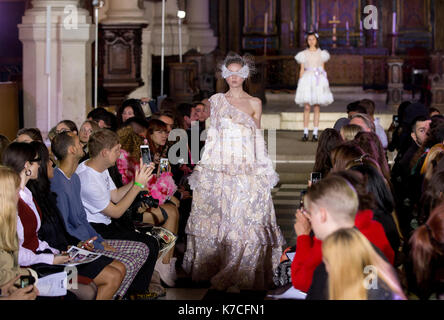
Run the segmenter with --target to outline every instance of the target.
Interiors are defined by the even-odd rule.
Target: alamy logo
[[[68,266],[63,270],[66,272],[67,276],[66,280],[67,280],[66,288],[69,289],[78,289],[78,272],[76,267],[74,266]]]
[[[363,281],[363,286],[364,284],[365,289],[370,290],[374,289],[372,290],[378,289],[378,280],[377,269],[374,265],[370,265],[365,267],[363,271],[366,276]]]
[[[377,30],[378,28],[378,10],[376,6],[372,5],[368,5],[364,7],[364,12],[367,16],[364,18],[363,25],[366,30],[372,30],[370,29]]]

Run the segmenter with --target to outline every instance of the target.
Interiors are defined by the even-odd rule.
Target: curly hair
[[[121,148],[128,152],[132,158],[137,159],[141,157],[140,149],[140,145],[144,144],[143,138],[134,132],[131,126],[126,126],[121,128],[117,131],[117,133],[121,147]]]

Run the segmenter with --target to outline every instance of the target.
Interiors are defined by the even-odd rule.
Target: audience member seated
[[[143,243],[134,241],[105,239],[88,223],[86,213],[81,200],[80,181],[78,176],[75,172],[83,153],[79,139],[77,136],[68,133],[57,135],[53,141],[52,147],[59,160],[59,167],[55,169],[54,176],[51,180],[51,189],[57,196],[56,202],[61,214],[68,233],[79,241],[83,239],[94,239],[91,246],[94,251],[114,259],[121,261],[125,266],[127,271],[121,287],[122,292],[128,290],[128,296],[135,298],[154,297],[147,294],[149,281],[148,277],[149,271],[149,266],[148,259],[156,259],[157,257],[149,256],[149,248]]]
[[[415,230],[410,240],[411,250],[411,257],[413,265],[413,270],[418,290],[418,296],[422,299],[427,299],[433,294],[437,295],[435,299],[444,300],[444,254],[443,250],[444,244],[444,206],[440,205],[433,210],[425,223]]]
[[[195,102],[193,103],[193,107],[195,110],[195,116],[199,122],[200,129],[203,130],[205,129],[206,125],[205,121],[209,118],[209,114],[206,112],[205,111],[205,105],[201,102]]]
[[[291,279],[294,287],[304,292],[307,292],[312,282],[313,273],[322,261],[322,254],[321,249],[322,241],[317,238],[310,235],[312,228],[311,218],[303,214],[305,209],[296,211],[296,222],[294,226],[297,237],[296,248],[296,254],[291,265]],[[341,171],[330,175],[323,180],[330,181],[332,176],[334,181],[341,178],[354,187],[357,193],[359,205],[353,215],[354,219],[354,226],[358,228],[366,237],[386,255],[390,262],[394,262],[394,253],[385,235],[384,230],[380,223],[373,220],[373,214],[372,209],[373,207],[371,195],[366,191],[363,177],[361,174],[351,171]]]
[[[373,219],[381,223],[384,229],[386,235],[395,253],[398,253],[401,243],[402,236],[399,227],[397,216],[395,210],[395,206],[393,197],[390,188],[387,184],[376,161],[373,158],[365,157],[358,162],[352,162],[346,168],[360,172],[365,178],[367,191],[373,195],[375,207],[373,208],[374,215]]]
[[[360,100],[359,100],[348,104],[346,109],[348,117],[350,120],[354,115],[359,114],[366,114],[367,112],[367,111],[364,106],[360,105]]]
[[[382,172],[387,183],[390,184],[391,178],[390,173],[390,169],[387,160],[385,152],[380,140],[376,134],[372,132],[359,132],[355,137],[355,141],[363,150],[366,153],[373,159],[377,162]]]
[[[133,117],[134,118],[130,118],[127,120],[125,122],[122,126],[123,127],[131,126],[134,132],[144,139],[146,139],[147,135],[148,122],[147,120],[143,120],[139,118]]]
[[[67,232],[62,218],[56,204],[56,196],[50,191],[50,178],[53,178],[55,163],[49,158],[49,153],[45,145],[39,142],[32,142],[31,145],[35,148],[40,159],[40,165],[37,179],[31,179],[26,185],[32,193],[33,199],[41,219],[41,226],[38,232],[39,239],[47,242],[51,247],[56,249],[61,252],[65,251],[71,246],[77,246],[79,242]],[[84,276],[93,280],[98,289],[97,296],[97,300],[107,300],[113,298],[122,298],[126,293],[119,288],[126,273],[125,266],[120,262],[104,256],[103,256],[90,263],[79,265],[77,266],[78,274]],[[82,240],[88,241],[88,238]]]
[[[146,120],[146,118],[140,102],[140,100],[134,99],[129,99],[125,101],[124,101],[117,111],[116,118],[117,116],[117,127],[120,128],[122,127],[123,123],[129,119],[134,117],[138,118],[142,120]]]
[[[34,200],[31,192],[26,186],[29,181],[33,179],[37,179],[40,159],[34,146],[28,143],[20,143],[16,142],[9,145],[3,156],[3,163],[11,168],[19,174],[21,180],[18,203],[18,208],[17,231],[19,248],[18,259],[20,266],[30,266],[39,273],[39,270],[44,270],[45,275],[53,273],[64,272],[64,264],[70,260],[70,256],[52,247],[45,241],[41,241],[38,237],[38,232],[41,226],[41,219],[42,215],[38,206]],[[79,276],[79,284],[78,289],[70,288],[69,290],[81,299],[93,299],[95,295],[95,286],[91,284],[89,279],[84,279],[84,284],[80,286],[81,280]],[[106,292],[105,298],[112,298],[114,292]]]
[[[372,119],[375,126],[375,132],[376,134],[379,138],[384,149],[387,149],[388,145],[388,139],[384,129],[381,125],[380,123],[380,119],[374,117],[375,109],[375,104],[372,100],[366,99],[364,99],[360,101],[359,105],[363,106],[366,110],[366,114]]]
[[[431,121],[425,116],[418,116],[413,121],[411,128],[411,138],[412,142],[407,150],[403,155],[397,155],[391,171],[391,180],[393,187],[393,195],[395,199],[397,210],[398,212],[403,214],[399,216],[400,227],[405,236],[409,235],[411,228],[410,223],[413,218],[414,204],[411,198],[411,166],[412,159],[426,140]]]
[[[106,128],[116,132],[117,128],[117,117],[112,113],[103,108],[97,108],[93,110],[87,115],[87,119],[95,121],[99,126],[101,128]]]
[[[116,187],[107,170],[109,167],[114,166],[120,155],[120,146],[117,134],[109,130],[101,129],[91,135],[88,145],[91,158],[78,166],[76,172],[80,179],[81,187],[81,199],[87,215],[87,220],[97,232],[106,239],[129,240],[143,242],[148,246],[151,258],[147,260],[148,265],[146,269],[146,276],[150,282],[159,250],[159,245],[157,241],[154,237],[141,233],[135,231],[123,229],[117,224],[115,219],[120,218],[131,205],[141,191],[147,191],[146,186],[152,175],[154,164],[144,165],[140,159],[140,170],[136,172],[134,183],[130,183],[119,188]]]
[[[78,135],[78,130],[77,126],[73,121],[69,120],[61,120],[56,126],[56,131],[55,129],[56,134],[59,134],[63,132],[72,132],[77,135]]]
[[[403,291],[394,268],[388,263],[374,250],[373,246],[365,236],[355,228],[349,228],[347,229],[340,229],[326,237],[322,245],[323,260],[325,264],[325,268],[328,274],[328,300],[405,300],[407,299]]]
[[[80,162],[84,162],[83,161],[88,159],[89,158],[88,145],[89,138],[91,134],[99,130],[100,128],[98,124],[94,121],[90,120],[85,120],[81,126],[80,128],[79,135],[80,143],[82,144],[84,153],[84,158],[81,159]]]
[[[0,300],[34,300],[39,293],[37,288],[33,284],[20,289],[15,286],[21,275],[28,276],[33,276],[29,269],[21,268],[18,263],[18,258],[19,246],[17,238],[17,203],[21,180],[17,173],[8,167],[0,166]]]
[[[421,196],[419,209],[418,216],[418,224],[423,225],[428,219],[431,213],[434,209],[442,204],[444,199],[444,171],[440,171],[435,173],[434,173]]]
[[[398,114],[393,116],[393,120],[388,130],[388,140],[389,138],[388,150],[392,152],[397,149],[398,155],[402,154],[407,149],[404,144],[405,139],[408,138],[410,133],[411,123],[404,120],[404,115],[407,108],[411,103],[410,101],[405,101],[400,104],[398,108]]]
[[[435,145],[444,143],[444,120],[436,116],[431,120],[428,137],[413,157],[410,166],[411,171],[409,179],[408,198],[410,199],[413,210],[411,214],[413,216],[417,215],[419,210],[418,209],[420,197],[423,191],[424,173],[422,170],[426,158],[430,150]]]
[[[358,195],[352,184],[342,177],[338,176],[332,175],[311,186],[308,190],[304,198],[304,209],[297,212],[295,230],[298,229],[300,234],[305,234],[306,238],[312,228],[316,238],[322,241],[328,236],[339,229],[346,228],[353,228],[359,205],[359,200]],[[328,299],[328,275],[321,257],[319,257],[319,264],[314,271],[310,288],[307,294],[307,300],[323,300]],[[293,263],[298,263],[294,261],[303,261],[303,259],[296,260],[301,243],[298,237],[296,253]],[[309,237],[306,241],[308,242],[307,248],[310,248],[312,240]],[[377,249],[377,250],[385,260],[387,258]],[[321,252],[319,244],[319,248],[317,252]],[[380,238],[381,234],[376,236]]]
[[[337,131],[338,131],[339,133],[342,128],[350,123],[350,119],[348,118],[346,118],[342,117],[344,118],[339,118],[335,123],[333,128]]]
[[[41,131],[37,128],[23,128],[18,131],[17,134],[16,142],[27,142],[38,141],[43,142],[43,138],[41,134]]]
[[[190,130],[191,128],[192,122],[197,121],[198,121],[198,117],[197,116],[195,107],[191,104],[187,103],[181,103],[177,108],[178,115],[179,119],[179,127],[182,129],[186,130]]]
[[[326,177],[332,168],[330,157],[330,153],[333,149],[342,144],[343,140],[340,134],[334,129],[328,128],[323,130],[319,137],[318,145],[315,158],[315,163],[313,168],[313,172],[320,172],[322,177]]]
[[[345,142],[333,149],[330,153],[330,158],[332,166],[332,171],[339,171],[346,170],[350,163],[354,162],[358,162],[365,156],[367,156],[363,150],[357,145],[355,141],[351,141],[349,142]]]
[[[426,157],[424,161],[424,163],[421,169],[421,173],[424,177],[423,186],[423,190],[425,190],[428,186],[428,184],[432,176],[436,171],[437,166],[440,161],[444,156],[444,144],[440,143],[438,143],[431,148]]]
[[[179,224],[179,212],[178,207],[180,207],[179,201],[176,197],[171,196],[170,200],[166,200],[162,205],[162,199],[158,199],[161,205],[157,210],[155,208],[151,208],[152,215],[148,215],[144,214],[144,222],[151,223],[157,225],[159,224],[168,230],[177,235]],[[168,135],[166,124],[159,120],[153,119],[149,121],[148,128],[147,142],[150,148],[151,156],[156,167],[154,171],[160,173],[160,162],[161,158],[168,158],[168,147],[166,143]],[[173,269],[176,262],[176,258],[173,258],[174,248],[173,246],[165,255],[161,262],[159,260],[156,269],[160,273],[161,279],[169,279],[168,272],[167,273],[168,268]],[[159,181],[160,175],[155,183],[154,180],[149,182],[150,190],[160,183],[170,186],[173,186],[177,191],[173,178],[165,177],[163,181]],[[170,286],[174,286],[173,282],[168,283],[167,281],[163,280],[165,282]],[[155,197],[154,192],[150,191],[154,198]],[[167,181],[166,179],[171,179]]]
[[[358,114],[353,115],[350,120],[350,124],[355,124],[360,126],[364,132],[371,132],[375,133],[375,126],[371,118],[366,114],[360,113],[356,113]]]
[[[340,129],[340,134],[343,140],[346,141],[352,141],[358,133],[362,131],[362,129],[359,125],[353,124],[349,124],[344,126]]]
[[[173,112],[169,111],[165,111],[155,114],[153,114],[152,119],[157,119],[163,122],[167,125],[167,128],[168,134],[174,129],[178,127],[178,125],[176,122],[176,117]]]

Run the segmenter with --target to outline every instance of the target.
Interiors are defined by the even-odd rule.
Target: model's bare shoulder
[[[255,97],[251,97],[249,100],[250,104],[254,110],[255,112],[255,113],[263,111],[262,110],[262,102],[259,98]]]

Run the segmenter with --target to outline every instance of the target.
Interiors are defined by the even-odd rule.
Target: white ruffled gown
[[[300,64],[304,64],[305,70],[303,76],[299,79],[295,99],[295,101],[301,108],[308,104],[312,106],[315,105],[326,106],[332,103],[334,99],[329,87],[329,82],[327,78],[327,74],[323,68],[322,65],[330,59],[330,54],[325,50],[318,49],[315,51],[311,51],[307,49],[298,53],[295,57],[296,61]]]
[[[231,287],[248,290],[267,290],[272,283],[273,270],[278,266],[285,241],[276,220],[271,194],[271,190],[277,183],[279,179],[268,156],[262,132],[258,130],[252,117],[231,105],[223,94],[216,94],[211,97],[211,123],[202,157],[188,181],[193,191],[192,210],[186,226],[187,246],[183,263],[184,270],[192,276],[193,281],[201,281],[210,280],[213,287],[218,290],[225,290]]]

